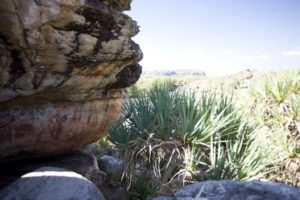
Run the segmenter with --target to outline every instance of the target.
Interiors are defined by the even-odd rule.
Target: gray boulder
[[[98,159],[98,163],[99,169],[106,173],[108,177],[110,177],[115,180],[119,180],[121,177],[124,171],[124,168],[125,166],[123,161],[112,156],[106,155],[104,155]]]
[[[206,181],[186,186],[176,192],[175,197],[158,197],[153,200],[218,200],[284,200],[300,200],[300,189],[295,188],[287,185],[277,183],[255,182],[247,182],[233,181],[227,180],[229,181]]]
[[[44,167],[24,175],[19,179],[6,187],[0,191],[0,199],[5,200],[12,200],[10,199],[19,200],[19,199],[26,200],[70,200],[68,199],[77,200],[105,200],[102,194],[94,184],[82,176],[74,172],[68,171],[64,169],[60,168],[48,167]]]

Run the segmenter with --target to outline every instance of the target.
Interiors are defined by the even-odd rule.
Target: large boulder
[[[153,200],[190,200],[196,199],[215,200],[215,199],[222,200],[279,200],[293,200],[300,199],[300,189],[296,188],[286,185],[277,183],[255,182],[245,182],[233,181],[227,180],[229,181],[205,181],[198,183],[186,186],[176,192],[175,197],[158,197]]]
[[[32,172],[24,175],[19,179],[2,190],[0,192],[0,199],[5,200],[9,200],[13,199],[16,200],[22,199],[39,200],[65,200],[69,199],[76,200],[91,200],[89,199],[98,200],[105,200],[102,193],[98,189],[94,184],[75,172],[68,171],[61,168],[48,167],[44,167]]]
[[[0,159],[4,161],[17,158],[38,156],[53,155],[80,149],[85,145],[98,139],[103,133],[109,123],[118,116],[123,91],[121,88],[127,87],[136,82],[141,74],[141,67],[137,63],[142,57],[142,53],[138,45],[130,39],[138,32],[137,23],[121,12],[130,8],[130,0],[38,0],[1,0],[0,5],[0,142]]]

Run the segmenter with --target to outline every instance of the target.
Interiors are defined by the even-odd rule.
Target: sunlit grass
[[[258,74],[249,80],[248,74],[246,82],[237,75],[232,77],[234,80],[227,82],[223,78],[211,79],[202,78],[189,81],[177,88],[176,83],[181,82],[176,79],[149,79],[149,85],[145,84],[145,89],[138,89],[133,97],[126,100],[123,106],[122,116],[117,123],[113,124],[107,137],[121,153],[122,157],[126,162],[126,168],[124,174],[124,180],[129,182],[128,186],[144,180],[138,180],[137,167],[143,169],[143,175],[147,175],[147,180],[151,180],[160,187],[159,192],[171,193],[183,185],[197,181],[229,179],[243,180],[264,179],[294,184],[298,181],[285,172],[300,163],[300,132],[300,74],[299,70],[276,73]],[[155,187],[147,189],[147,183],[140,183],[141,188],[133,186],[130,191],[134,193],[144,192],[150,197],[157,191]],[[191,90],[187,89],[190,83],[193,86]]]
[[[124,154],[124,158],[127,164],[124,175],[130,180],[135,176],[134,173],[137,164],[150,171],[154,179],[159,179],[163,188],[173,187],[177,188],[190,181],[213,179],[217,180],[224,179],[244,179],[256,176],[263,172],[266,162],[262,162],[262,157],[266,155],[262,153],[256,148],[254,152],[249,149],[252,144],[251,136],[253,132],[253,128],[243,120],[243,115],[236,109],[233,97],[213,92],[201,92],[200,96],[191,92],[173,91],[169,84],[154,84],[151,90],[144,93],[139,97],[128,99],[124,105],[122,117],[108,132],[108,139],[120,149]]]
[[[260,76],[252,82],[249,92],[251,96],[258,100],[269,101],[274,102],[278,104],[284,103],[284,101],[288,99],[289,96],[295,94],[299,94],[300,92],[300,70],[296,71],[290,71],[278,73],[271,73],[266,75]]]
[[[259,129],[266,130],[260,134],[263,135],[262,141],[267,144],[268,148],[271,149],[270,154],[274,160],[272,169],[269,176],[271,180],[280,181],[297,185],[298,180],[295,176],[291,176],[290,171],[296,170],[294,168],[298,165],[300,157],[299,143],[300,127],[299,107],[300,99],[300,70],[296,70],[292,71],[288,71],[268,74],[259,76],[258,78],[253,80],[250,88],[249,93],[252,98],[253,109],[251,112],[252,115],[251,120],[257,123]]]

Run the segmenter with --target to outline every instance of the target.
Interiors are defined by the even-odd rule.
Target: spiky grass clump
[[[224,95],[205,92],[198,96],[192,93],[186,93],[174,91],[166,84],[157,84],[143,96],[128,100],[124,105],[122,117],[108,132],[108,139],[120,149],[124,153],[124,157],[127,164],[124,177],[131,181],[136,173],[136,169],[138,165],[154,180],[159,180],[161,187],[161,192],[170,192],[186,183],[185,182],[208,179],[249,179],[260,174],[268,163],[263,159],[265,155],[255,146],[251,137],[253,130],[250,126],[242,120],[242,116],[236,109],[232,98]]]
[[[260,76],[257,79],[253,80],[249,90],[250,94],[255,100],[262,101],[266,101],[271,104],[271,103],[275,103],[279,105],[285,102],[290,96],[294,96],[296,94],[300,95],[300,70],[296,70],[294,71],[289,71],[278,73],[271,73],[266,75]]]
[[[131,200],[132,199],[149,199],[155,195],[159,190],[160,188],[160,183],[154,180],[149,177],[145,176],[137,176],[135,177],[134,177],[128,191]]]
[[[257,120],[257,121],[261,128],[265,130],[263,134],[265,137],[262,141],[268,143],[269,148],[273,150],[272,154],[274,159],[274,169],[269,178],[272,180],[288,183],[296,186],[300,186],[300,177],[294,176],[293,174],[298,173],[296,169],[300,169],[300,138],[300,77],[300,73],[299,69],[294,71],[290,71],[270,74],[259,77],[259,79],[255,80],[250,88],[250,95],[254,98],[252,115],[257,117],[252,119]]]

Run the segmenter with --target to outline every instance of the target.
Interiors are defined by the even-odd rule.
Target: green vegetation
[[[266,176],[270,180],[283,182],[300,187],[300,177],[296,175],[297,171],[300,166],[300,142],[299,138],[300,128],[300,80],[300,70],[297,71],[290,71],[278,73],[273,73],[260,76],[256,79],[253,80],[249,90],[249,93],[252,98],[252,107],[251,112],[252,116],[251,120],[255,121],[259,124],[258,128],[262,129],[264,137],[262,140],[264,145],[268,145],[268,148],[271,149],[271,155],[274,160],[273,171]]]
[[[151,84],[145,82],[137,89],[133,95],[124,102],[122,116],[117,122],[113,124],[107,134],[107,140],[111,142],[120,153],[126,164],[123,180],[127,186],[129,195],[133,199],[145,199],[154,196],[159,193],[172,193],[182,186],[196,181],[230,179],[242,180],[263,179],[287,183],[300,187],[300,177],[293,175],[300,167],[300,142],[299,138],[300,120],[300,71],[289,71],[264,75],[248,76],[232,76],[230,81],[225,84],[223,79],[218,78],[214,84],[209,80],[212,87],[208,88],[198,87],[197,84],[205,82],[205,78],[195,79],[186,79],[185,85],[191,84],[195,85],[189,90],[174,87],[176,83],[185,80],[167,79],[163,78],[148,80]]]

